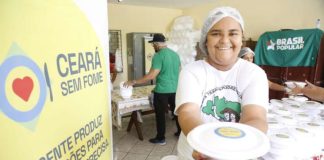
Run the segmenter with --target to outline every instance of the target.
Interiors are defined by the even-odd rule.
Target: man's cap
[[[207,54],[206,42],[207,34],[212,27],[218,22],[224,18],[226,17],[230,17],[232,18],[239,23],[242,29],[243,32],[244,30],[244,22],[242,17],[237,9],[230,7],[218,7],[220,8],[216,8],[209,12],[209,14],[206,19],[203,25],[201,32],[201,36],[199,44],[200,49],[201,49],[204,54]]]
[[[155,34],[154,33],[153,38],[151,41],[147,41],[150,43],[157,42],[165,42],[165,38],[163,34],[161,34],[157,33],[159,34]]]

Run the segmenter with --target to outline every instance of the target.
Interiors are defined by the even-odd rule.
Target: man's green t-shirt
[[[160,71],[156,79],[156,86],[154,90],[155,92],[160,93],[175,93],[177,88],[179,74],[180,66],[180,59],[177,53],[172,50],[168,48],[163,48],[156,53],[154,54],[151,68],[154,69],[160,70]]]

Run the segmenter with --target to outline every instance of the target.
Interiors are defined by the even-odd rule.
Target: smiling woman
[[[265,132],[267,131],[266,114],[266,110],[268,106],[268,84],[265,72],[259,67],[254,64],[241,59],[237,57],[241,48],[243,35],[244,25],[243,19],[240,14],[236,9],[229,7],[219,7],[210,12],[203,26],[199,46],[202,52],[207,55],[206,60],[196,61],[185,66],[181,71],[179,78],[175,113],[179,115],[179,121],[183,134],[180,135],[178,145],[178,157],[181,159],[208,159],[206,152],[199,153],[192,148],[188,143],[186,136],[197,127],[205,123],[216,122],[216,123],[229,122],[236,122],[246,124]],[[190,119],[191,123],[187,123]]]
[[[217,23],[211,28],[207,34],[206,41],[207,51],[210,56],[207,57],[207,60],[211,65],[220,70],[225,71],[229,70],[235,63],[237,60],[237,56],[241,48],[242,44],[243,31],[242,30],[239,23],[232,18],[230,17],[225,17]]]

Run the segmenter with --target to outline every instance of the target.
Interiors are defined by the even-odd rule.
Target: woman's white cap
[[[242,58],[243,57],[247,54],[250,53],[252,53],[254,57],[255,53],[248,47],[243,47],[240,51],[238,57]]]
[[[240,25],[243,31],[244,29],[244,23],[243,19],[240,14],[238,10],[234,8],[230,7],[218,7],[220,8],[216,8],[209,12],[209,14],[204,23],[201,32],[201,36],[199,44],[199,46],[202,52],[206,55],[207,55],[207,51],[206,44],[205,46],[208,31],[212,28],[213,24],[214,25],[222,19],[226,17],[230,17],[237,21]]]

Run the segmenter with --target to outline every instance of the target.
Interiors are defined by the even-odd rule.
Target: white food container
[[[121,82],[119,86],[120,86],[120,93],[121,97],[125,99],[129,99],[132,95],[133,91],[133,87],[131,86],[125,87],[122,85],[126,82]]]
[[[224,160],[251,159],[263,156],[269,151],[270,147],[269,140],[265,134],[259,130],[253,127],[246,125],[238,123],[222,122],[218,122],[214,123],[207,123],[199,126],[193,129],[187,136],[187,140],[191,147],[192,147],[199,152],[217,160]]]

